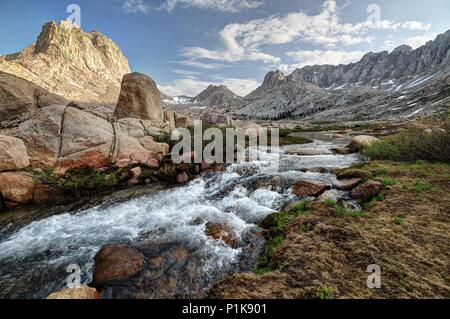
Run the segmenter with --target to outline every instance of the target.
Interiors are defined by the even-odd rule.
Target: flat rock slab
[[[333,155],[332,151],[318,149],[300,148],[296,149],[291,149],[287,151],[287,154],[291,155],[304,156],[316,156]]]
[[[310,196],[315,197],[319,196],[327,190],[331,189],[331,186],[328,184],[323,182],[308,180],[301,180],[294,184],[292,192],[297,196],[300,197],[306,197]]]
[[[347,179],[339,180],[337,184],[336,183],[336,188],[343,191],[349,191],[353,189],[359,185],[361,183],[362,179],[360,178],[353,178],[351,179]]]

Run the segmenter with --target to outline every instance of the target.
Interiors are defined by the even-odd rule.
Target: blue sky
[[[0,0],[0,55],[19,51],[35,41],[43,23],[52,20],[60,21],[67,18],[66,8],[71,2],[81,6],[81,27],[86,31],[97,30],[109,36],[120,46],[127,57],[133,70],[148,74],[156,80],[163,91],[171,95],[196,95],[209,84],[226,84],[239,95],[245,95],[258,86],[268,71],[278,69],[290,74],[296,67],[312,64],[336,64],[357,61],[365,52],[390,50],[403,43],[418,47],[437,35],[450,29],[450,1],[446,0],[218,0],[75,0],[68,1],[53,0]]]

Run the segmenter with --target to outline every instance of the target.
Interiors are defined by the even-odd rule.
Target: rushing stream
[[[104,205],[81,211],[69,212],[41,219],[0,237],[0,298],[45,298],[49,293],[65,288],[67,275],[66,270],[69,264],[78,264],[82,271],[82,282],[91,282],[94,256],[103,245],[113,243],[128,244],[138,240],[144,233],[153,240],[179,241],[188,242],[199,249],[203,258],[203,271],[206,276],[216,276],[218,270],[230,268],[239,258],[242,248],[233,249],[205,235],[205,222],[225,223],[233,229],[240,240],[269,214],[278,210],[286,203],[295,199],[289,190],[293,183],[303,178],[326,181],[332,184],[336,182],[334,175],[308,172],[303,171],[317,167],[342,168],[360,162],[359,155],[333,155],[305,156],[289,155],[288,151],[296,147],[325,150],[344,145],[349,138],[332,139],[322,133],[305,136],[316,139],[312,144],[284,147],[280,152],[262,153],[259,161],[229,166],[225,173],[198,179],[185,186],[129,200],[124,202]],[[253,182],[273,176],[281,176],[284,184],[276,189],[252,188]],[[276,161],[280,155],[280,162]]]

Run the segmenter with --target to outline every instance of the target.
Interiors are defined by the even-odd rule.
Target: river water
[[[80,265],[82,283],[91,282],[94,256],[104,244],[131,244],[143,234],[151,234],[151,240],[180,241],[187,242],[197,247],[204,257],[202,271],[207,275],[215,276],[220,269],[227,269],[239,259],[242,248],[233,249],[205,235],[205,226],[207,222],[224,223],[230,226],[238,238],[242,238],[268,215],[279,210],[284,204],[296,199],[289,190],[292,184],[301,179],[309,179],[326,181],[332,185],[337,182],[334,175],[308,172],[306,170],[317,167],[342,168],[361,162],[358,155],[332,155],[304,156],[290,155],[286,152],[296,147],[325,150],[345,145],[349,138],[333,139],[322,133],[309,133],[302,136],[316,139],[311,144],[289,146],[279,150],[272,150],[271,153],[259,152],[260,160],[249,163],[235,164],[228,167],[226,172],[195,180],[188,185],[117,203],[111,203],[79,211],[64,213],[34,221],[10,233],[0,234],[0,298],[44,298],[53,292],[66,288],[67,267],[72,264]],[[253,187],[255,181],[270,178],[278,175],[283,181],[282,185],[274,189]],[[212,282],[218,278],[210,278]]]

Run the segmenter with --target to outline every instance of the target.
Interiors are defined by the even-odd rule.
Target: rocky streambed
[[[210,175],[194,180],[190,184],[169,190],[163,190],[125,200],[113,200],[97,206],[75,211],[69,211],[51,215],[44,211],[40,212],[42,218],[35,217],[33,222],[14,221],[0,233],[0,298],[44,298],[56,291],[66,288],[68,281],[73,279],[67,271],[70,265],[79,267],[81,283],[89,284],[94,282],[105,298],[174,298],[203,297],[214,282],[231,273],[252,270],[264,244],[264,239],[258,224],[269,215],[281,210],[286,204],[305,198],[312,200],[328,189],[327,196],[336,196],[350,199],[343,187],[334,174],[336,170],[350,166],[361,161],[359,154],[336,155],[336,150],[348,144],[351,136],[345,135],[334,136],[324,133],[301,133],[304,137],[314,139],[313,143],[302,145],[291,145],[270,152],[248,151],[259,153],[259,161],[230,165],[224,173]],[[115,245],[107,247],[112,253],[96,254],[106,245]],[[94,277],[94,260],[97,254],[97,271]],[[318,191],[307,192],[312,188]],[[102,272],[102,263],[106,264]]]

